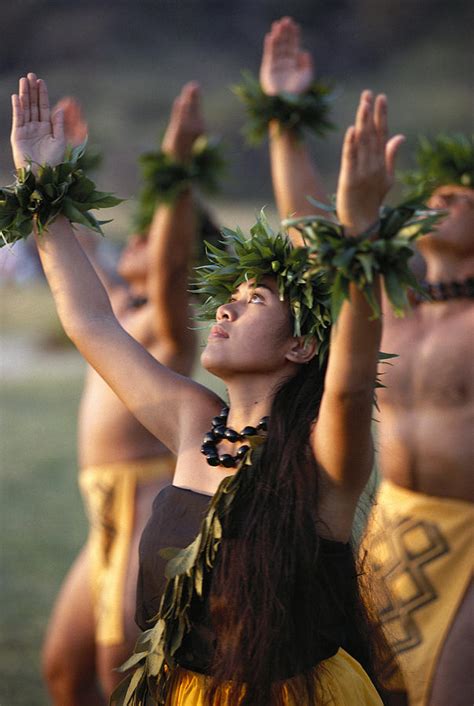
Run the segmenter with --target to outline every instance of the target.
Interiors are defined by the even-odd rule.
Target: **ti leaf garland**
[[[216,193],[219,188],[219,183],[226,166],[221,147],[217,141],[201,136],[194,142],[191,160],[186,163],[176,161],[161,150],[145,153],[140,157],[140,161],[144,185],[139,196],[138,211],[135,218],[135,226],[138,232],[144,233],[148,230],[156,207],[161,203],[172,203],[184,191],[192,185],[196,185],[209,193]]]
[[[67,149],[64,162],[54,167],[45,164],[38,166],[35,175],[30,161],[27,166],[17,170],[15,183],[8,187],[0,188],[0,246],[13,244],[19,239],[27,237],[32,231],[35,223],[40,235],[61,213],[73,223],[77,223],[102,234],[101,225],[110,221],[98,221],[90,210],[114,207],[123,201],[107,192],[97,191],[94,182],[88,178],[77,164],[84,154],[85,144],[78,147]]]
[[[313,82],[306,92],[302,94],[295,94],[284,92],[271,96],[264,93],[259,82],[252,73],[245,71],[241,73],[243,78],[241,83],[233,86],[233,92],[244,103],[248,117],[248,121],[243,131],[249,143],[256,146],[267,136],[268,124],[275,119],[282,127],[293,130],[298,137],[302,138],[305,129],[319,136],[323,135],[335,127],[329,118],[332,95],[332,89],[330,85],[323,82]]]
[[[451,184],[474,188],[474,137],[458,133],[451,134],[440,134],[431,141],[425,136],[420,137],[416,153],[417,169],[400,173],[401,180],[414,190],[413,194],[419,198],[427,198],[435,188],[442,185]]]
[[[330,287],[331,299],[331,319],[336,322],[344,300],[349,299],[349,286],[352,281],[363,294],[371,307],[374,318],[379,318],[381,311],[374,292],[374,280],[377,275],[383,276],[387,295],[396,315],[401,316],[409,304],[406,293],[409,287],[423,295],[423,290],[408,266],[408,262],[413,253],[412,243],[417,237],[431,231],[438,220],[443,217],[444,212],[428,210],[424,204],[408,200],[396,207],[383,206],[380,211],[380,221],[376,224],[377,234],[376,240],[372,238],[375,227],[357,237],[345,237],[342,225],[337,221],[318,216],[286,219],[283,223],[285,227],[297,228],[301,232],[310,251],[314,256],[314,269],[325,272]],[[331,210],[335,217],[335,210],[313,201],[317,207]]]

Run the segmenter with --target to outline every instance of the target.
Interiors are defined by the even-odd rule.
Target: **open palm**
[[[62,111],[57,111],[52,117],[50,112],[49,99],[46,84],[33,73],[29,73],[26,78],[21,78],[19,84],[19,95],[12,95],[13,120],[12,125],[11,142],[16,169],[25,166],[29,160],[37,164],[47,163],[54,166],[63,161],[66,144],[64,135],[63,116]]]
[[[300,45],[300,31],[298,25],[290,18],[286,17],[277,22],[273,23],[271,31],[265,36],[264,49],[260,71],[260,81],[262,89],[267,95],[275,95],[282,92],[297,94],[304,93],[309,87],[313,80],[314,71],[310,54],[301,50]]]

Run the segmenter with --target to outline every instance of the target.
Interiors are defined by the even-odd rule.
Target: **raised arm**
[[[366,300],[359,290],[352,286],[349,301],[345,301],[332,333],[325,387],[318,420],[313,435],[313,447],[318,464],[336,486],[357,497],[367,481],[373,464],[373,448],[371,434],[371,421],[374,389],[381,336],[381,319],[370,320],[372,313]],[[379,95],[374,102],[371,92],[364,90],[358,107],[355,124],[347,130],[344,141],[337,194],[337,210],[347,236],[359,235],[377,222],[380,205],[392,183],[395,154],[404,138],[398,135],[387,142],[387,102],[385,96]],[[380,298],[380,282],[376,282],[376,297]]]
[[[272,122],[269,127],[271,172],[276,203],[281,219],[287,218],[291,215],[300,216],[314,214],[316,209],[308,201],[306,196],[311,196],[323,203],[327,201],[326,192],[319,174],[312,161],[305,143],[295,135],[291,129],[285,129],[276,122]],[[267,95],[274,95],[283,92],[299,95],[305,92],[312,82],[314,73],[311,55],[301,50],[299,27],[289,16],[273,23],[271,30],[265,37],[263,54],[260,72],[260,81],[262,89]],[[301,244],[301,237],[298,231],[292,230],[290,235],[295,245]]]
[[[193,257],[197,225],[194,198],[190,187],[169,204],[160,204],[156,209],[149,231],[147,292],[154,309],[153,323],[161,351],[175,363],[174,368],[188,373],[195,355],[195,335],[191,327],[189,304],[189,272]],[[162,151],[177,162],[186,163],[191,159],[193,143],[204,132],[204,125],[201,113],[199,84],[192,82],[185,85],[173,105],[169,123],[162,144]]]
[[[69,221],[60,215],[41,235],[36,235],[38,249],[63,327],[83,355],[111,387],[140,422],[159,438],[173,451],[178,451],[181,432],[187,430],[193,418],[212,415],[219,404],[212,393],[161,365],[121,327],[114,315],[106,292],[75,236]],[[27,157],[38,163],[47,163],[53,166],[63,161],[65,146],[63,115],[60,110],[51,118],[46,84],[30,73],[27,78],[21,78],[19,94],[12,97],[13,121],[11,140],[16,167],[24,166]]]

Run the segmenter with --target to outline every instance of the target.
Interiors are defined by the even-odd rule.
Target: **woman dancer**
[[[226,382],[229,399],[228,410],[214,393],[161,365],[119,325],[104,290],[65,217],[60,215],[36,241],[64,328],[79,350],[145,427],[178,456],[173,485],[157,497],[151,523],[161,522],[167,533],[146,533],[142,545],[141,593],[143,628],[151,617],[157,624],[142,637],[136,657],[137,669],[115,696],[115,703],[267,705],[326,703],[331,696],[336,704],[381,704],[380,699],[366,672],[372,673],[373,651],[365,621],[349,542],[357,500],[371,472],[373,453],[370,424],[381,329],[380,320],[370,319],[370,306],[355,287],[332,329],[328,358],[319,342],[329,329],[320,277],[302,284],[294,274],[307,255],[292,251],[284,237],[271,238],[262,222],[254,230],[245,257],[233,259],[225,279],[211,266],[202,288],[210,294],[208,305],[217,304],[222,290],[230,290],[230,297],[216,309],[216,319],[201,359],[204,366]],[[377,221],[379,207],[392,182],[391,163],[387,165],[385,153],[394,154],[402,138],[397,136],[387,143],[385,98],[362,95],[355,123],[345,137],[337,197],[338,213],[348,236],[363,232]],[[16,167],[24,166],[27,154],[36,163],[58,164],[63,158],[65,147],[60,113],[51,122],[46,84],[31,73],[20,81],[20,96],[13,96],[12,146]],[[171,546],[182,548],[194,539],[204,516],[199,536],[184,552],[168,552],[166,588],[159,549]],[[246,277],[245,262],[252,261],[256,277]]]

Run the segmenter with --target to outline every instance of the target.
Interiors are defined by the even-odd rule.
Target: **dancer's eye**
[[[264,303],[264,299],[262,295],[256,292],[253,292],[250,297],[249,300],[250,303]]]

